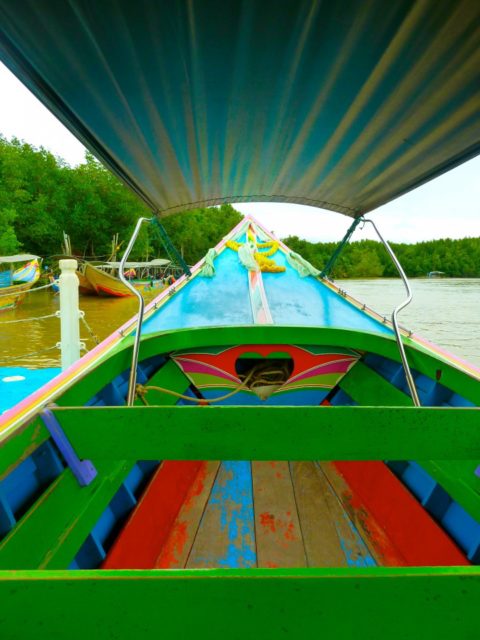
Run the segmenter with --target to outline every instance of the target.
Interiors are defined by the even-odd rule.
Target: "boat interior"
[[[410,368],[405,369],[392,323],[356,301],[278,241],[252,217],[246,217],[216,246],[209,265],[206,258],[161,294],[117,336],[118,340],[108,357],[92,356],[93,367],[76,381],[57,386],[54,397],[23,431],[21,457],[12,459],[11,447],[18,447],[18,438],[7,439],[0,451],[4,461],[0,486],[0,567],[7,569],[149,569],[419,566],[454,566],[480,562],[480,527],[477,466],[473,460],[446,461],[444,447],[450,433],[476,416],[464,410],[480,404],[478,384],[469,373],[402,328]],[[252,245],[265,270],[249,271],[242,262],[242,247]],[[458,412],[459,424],[447,421],[446,433],[436,434],[439,407]],[[415,405],[406,373],[411,374],[419,406]],[[459,458],[468,451],[464,443]]]
[[[164,302],[143,325],[133,407],[126,408],[135,335],[123,339],[116,351],[60,396],[23,431],[23,452],[12,469],[7,466],[19,439],[7,440],[2,449],[0,568],[123,569],[457,566],[480,562],[480,519],[469,514],[477,509],[478,479],[475,460],[444,461],[447,433],[437,434],[436,407],[456,410],[461,424],[449,426],[452,432],[474,416],[461,410],[478,405],[478,388],[466,374],[411,344],[408,355],[422,408],[414,408],[392,329],[356,309],[338,290],[312,279],[323,295],[335,323],[340,312],[371,323],[370,331],[332,327],[265,325],[219,325],[223,311],[207,327],[156,331],[159,316],[175,313],[175,297],[164,293]],[[200,295],[193,283],[206,281],[196,274],[177,294],[184,309]],[[215,295],[208,294],[213,309],[218,309]],[[229,324],[231,308],[223,306]]]
[[[317,209],[320,230],[323,208],[353,219],[342,246],[360,221],[372,224],[399,271],[407,292],[388,320],[354,299],[251,219],[235,230],[151,302],[127,323],[54,379],[0,417],[0,601],[0,632],[7,638],[141,637],[161,634],[182,638],[311,637],[320,633],[337,638],[478,638],[480,519],[479,371],[399,325],[397,315],[412,297],[407,280],[390,247],[366,215],[480,153],[479,109],[480,11],[478,0],[344,0],[114,1],[0,0],[0,59],[84,145],[150,209],[153,222],[174,213],[235,202],[301,203]]]

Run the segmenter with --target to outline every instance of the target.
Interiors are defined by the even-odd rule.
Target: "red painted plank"
[[[345,479],[354,494],[360,498],[404,558],[407,566],[457,566],[470,564],[463,554],[449,537],[436,523],[387,467],[383,462],[335,462],[334,465]]]
[[[164,461],[155,474],[145,491],[139,503],[133,512],[109,553],[101,568],[108,569],[146,569],[154,567],[158,556],[168,537],[174,522],[189,490],[197,475],[202,463],[195,461]]]
[[[332,489],[367,546],[378,566],[406,566],[406,561],[400,552],[393,544],[383,529],[367,508],[362,500],[352,490],[333,463],[329,462],[319,462],[318,466],[330,484]]]
[[[220,466],[219,462],[201,462],[200,469],[186,496],[168,537],[155,563],[155,568],[184,568],[186,564],[202,517]]]

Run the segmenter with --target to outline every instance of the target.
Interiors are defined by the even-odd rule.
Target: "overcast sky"
[[[480,156],[370,214],[386,238],[395,242],[415,242],[434,238],[480,236]],[[85,149],[65,127],[0,63],[0,133],[8,139],[15,136],[37,147],[42,146],[61,157],[73,166],[83,161]],[[351,223],[351,219],[343,215],[299,205],[264,203],[234,204],[240,212],[252,214],[279,237],[295,235],[314,241],[338,241]],[[371,229],[357,230],[354,239],[373,237]]]

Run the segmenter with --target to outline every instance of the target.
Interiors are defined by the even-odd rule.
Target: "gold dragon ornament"
[[[277,264],[271,257],[276,253],[279,247],[279,243],[276,241],[267,241],[269,242],[257,243],[259,242],[254,243],[259,251],[255,251],[253,255],[255,260],[259,266],[261,272],[269,272],[271,273],[284,272],[286,268]],[[227,241],[226,246],[238,252],[238,249],[243,245],[233,240]],[[260,252],[259,249],[267,249],[267,251]]]

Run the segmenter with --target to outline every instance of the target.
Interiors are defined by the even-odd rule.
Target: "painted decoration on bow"
[[[283,404],[287,403],[321,402],[358,360],[360,356],[358,352],[341,348],[286,345],[241,345],[224,348],[208,348],[200,350],[177,352],[172,354],[172,358],[202,395],[209,400],[216,400],[221,404],[243,404],[247,399],[250,404],[257,399],[256,403]]]

